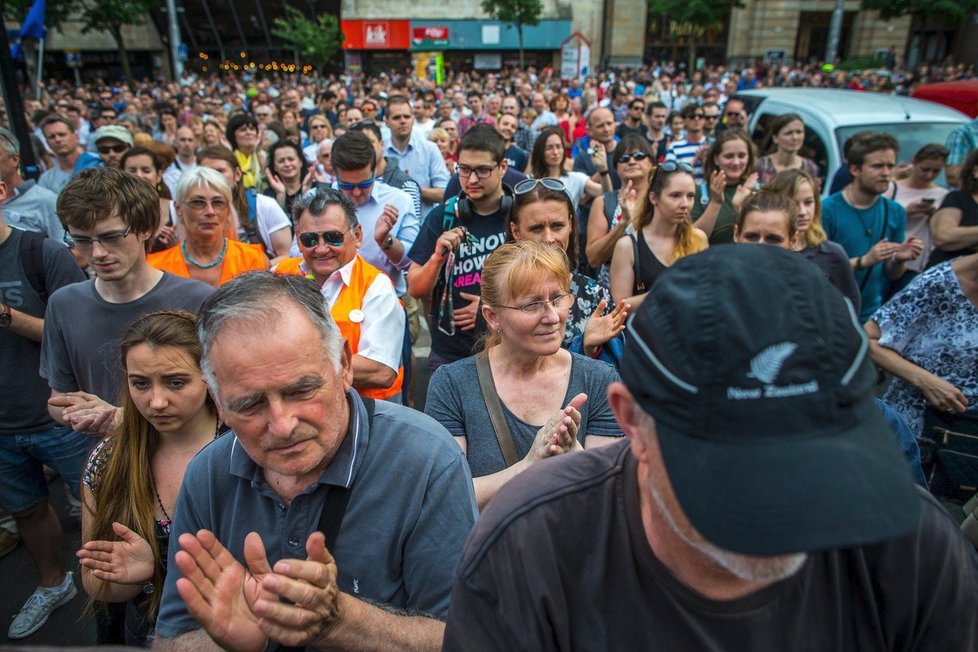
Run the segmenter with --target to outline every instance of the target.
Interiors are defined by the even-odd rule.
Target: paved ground
[[[74,553],[80,546],[80,525],[77,518],[69,516],[64,484],[57,478],[51,486],[52,502],[60,518],[63,531],[62,542],[63,557],[75,573],[76,585],[80,591],[73,601],[54,612],[47,623],[32,636],[16,642],[7,640],[6,634],[9,624],[36,586],[37,578],[32,561],[23,545],[0,560],[0,652],[12,649],[12,645],[65,647],[91,645],[95,643],[95,630],[94,621],[82,617],[87,596],[81,588],[77,573],[78,567]],[[427,356],[431,340],[425,324],[423,329],[415,348],[416,360],[416,371],[413,379],[415,407],[422,410],[429,376],[427,369]]]

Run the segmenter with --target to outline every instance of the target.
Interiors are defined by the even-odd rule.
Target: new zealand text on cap
[[[702,535],[721,548],[748,554],[769,555],[863,544],[906,535],[917,523],[919,500],[897,444],[871,397],[876,374],[868,355],[868,341],[851,306],[812,263],[796,253],[767,245],[724,245],[682,259],[662,275],[628,325],[621,377],[642,407],[655,418],[658,439],[669,478],[684,512]]]

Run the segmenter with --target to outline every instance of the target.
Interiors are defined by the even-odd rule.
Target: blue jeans
[[[50,467],[62,477],[75,497],[80,498],[79,481],[90,451],[96,440],[82,433],[77,433],[66,427],[58,426],[47,431],[25,434],[0,436],[0,508],[13,514],[21,513],[46,500],[48,496],[48,488],[43,469],[44,464]]]

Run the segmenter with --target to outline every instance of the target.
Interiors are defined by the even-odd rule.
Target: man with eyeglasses
[[[357,218],[357,208],[350,198],[332,189],[318,188],[304,193],[293,205],[297,245],[302,258],[285,258],[272,270],[279,274],[298,274],[314,280],[320,287],[334,320],[350,346],[352,354],[353,386],[364,397],[400,402],[403,384],[402,347],[406,318],[390,278],[358,253],[363,241],[363,229]]]
[[[460,140],[457,169],[464,195],[451,198],[428,213],[417,240],[409,253],[412,262],[408,274],[408,291],[416,300],[432,296],[431,334],[432,340],[428,363],[431,372],[444,364],[472,355],[477,338],[475,328],[481,292],[481,270],[487,255],[504,242],[510,202],[502,180],[508,168],[502,138],[492,127],[481,125],[473,128]]]
[[[48,500],[48,487],[41,465],[50,466],[61,475],[75,497],[79,497],[79,480],[89,449],[89,437],[56,422],[48,412],[46,400],[49,390],[38,372],[47,297],[66,285],[84,281],[85,275],[59,241],[14,229],[0,218],[0,366],[4,370],[0,376],[0,448],[0,510],[13,516],[17,530],[0,530],[4,538],[16,547],[18,534],[28,550],[39,575],[39,586],[11,623],[7,636],[12,639],[24,638],[42,626],[52,611],[72,598],[77,591],[61,553],[61,526]],[[7,197],[7,185],[0,181],[0,203]]]
[[[99,156],[80,150],[78,136],[70,122],[62,116],[52,115],[44,119],[41,123],[41,130],[49,147],[55,155],[56,163],[42,174],[38,181],[38,185],[58,194],[70,180],[74,174],[83,169],[100,165],[101,161]]]
[[[351,131],[334,140],[331,158],[339,191],[355,204],[357,219],[368,237],[361,244],[361,254],[364,259],[388,275],[400,296],[407,291],[404,275],[412,262],[407,255],[419,232],[420,224],[412,199],[406,192],[383,183],[377,176],[377,154],[368,137],[359,131]]]
[[[620,140],[629,134],[635,134],[641,136],[645,136],[646,126],[644,121],[645,101],[639,97],[629,102],[627,109],[627,113],[623,121],[616,128],[616,135]]]
[[[112,403],[119,398],[122,382],[116,358],[121,337],[127,327],[143,314],[157,310],[179,308],[195,312],[213,289],[199,281],[182,278],[154,269],[146,260],[146,242],[154,237],[159,223],[159,198],[151,186],[136,176],[112,168],[94,168],[80,172],[62,191],[57,206],[58,214],[65,226],[68,240],[95,275],[95,279],[63,288],[50,297],[45,315],[40,364],[41,376],[47,380],[51,390],[48,410],[53,419],[78,431],[104,436],[118,425],[120,410]]]
[[[116,169],[120,168],[121,156],[133,146],[133,139],[131,134],[126,128],[119,125],[110,125],[99,128],[95,135],[96,146],[103,167]]]
[[[386,122],[390,130],[390,138],[385,140],[385,155],[397,161],[397,166],[417,182],[421,189],[422,199],[422,212],[425,214],[444,198],[444,190],[448,183],[450,175],[437,145],[414,131],[414,118],[410,104],[404,95],[393,95],[388,99]]]
[[[703,161],[708,145],[706,141],[704,130],[705,123],[703,108],[691,103],[684,106],[681,112],[685,126],[685,138],[675,141],[667,148],[666,161],[678,163],[684,163],[692,167],[694,178],[698,181],[703,180]]]

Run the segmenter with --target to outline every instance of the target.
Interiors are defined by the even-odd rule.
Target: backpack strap
[[[46,287],[46,275],[43,260],[43,242],[46,236],[33,232],[23,231],[21,235],[19,251],[23,268],[31,286],[38,295],[43,303],[47,304],[48,294]]]

